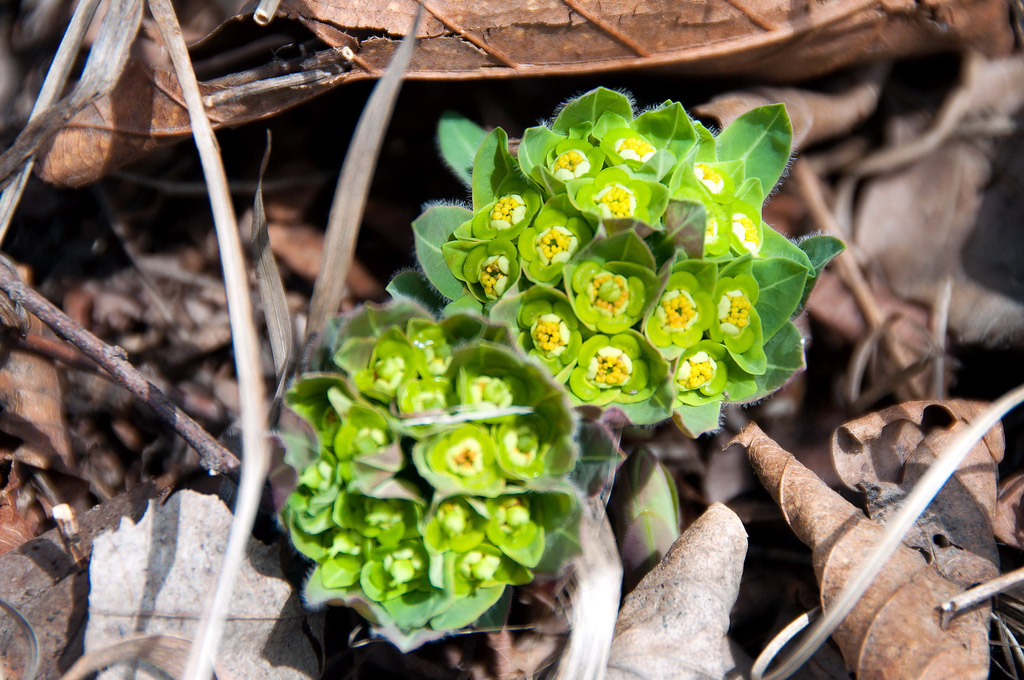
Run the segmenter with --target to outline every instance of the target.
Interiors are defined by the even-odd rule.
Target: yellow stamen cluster
[[[578,240],[572,232],[561,226],[552,226],[539,234],[534,242],[541,260],[546,266],[554,262],[565,262],[573,255],[578,248]]]
[[[651,158],[655,153],[655,149],[648,141],[635,137],[627,137],[619,139],[615,142],[614,147],[615,151],[625,159],[635,160],[645,162]]]
[[[593,304],[599,311],[608,316],[616,316],[620,314],[629,302],[630,293],[627,279],[623,276],[614,274],[606,271],[601,271],[591,279],[588,289],[588,296]]]
[[[583,152],[575,149],[571,149],[557,156],[552,165],[552,171],[555,178],[565,181],[577,178],[585,174],[590,171],[591,167],[590,161]]]
[[[615,183],[604,188],[593,197],[599,211],[607,217],[625,218],[633,216],[636,209],[637,201],[633,191],[621,184]]]
[[[535,347],[556,356],[560,355],[567,348],[571,335],[569,328],[560,317],[554,314],[544,314],[537,318],[532,325],[531,334]]]
[[[599,349],[588,365],[587,377],[596,383],[599,388],[619,387],[628,381],[632,375],[633,368],[631,359],[621,350],[609,346]]]
[[[496,203],[490,214],[490,221],[492,228],[499,230],[508,229],[524,219],[526,212],[526,205],[522,197],[517,194],[511,194],[500,198]]]
[[[665,325],[677,330],[683,330],[687,328],[696,320],[697,312],[692,297],[684,290],[675,290],[667,293],[663,296],[660,305],[664,317],[662,321]]]
[[[711,382],[717,369],[717,363],[705,352],[699,351],[681,363],[676,378],[678,386],[682,389],[689,390],[697,389]]]
[[[742,213],[735,213],[732,217],[732,228],[733,232],[745,247],[752,252],[756,254],[759,249],[760,245],[757,232],[757,225],[746,215]]]
[[[697,178],[711,193],[716,194],[721,193],[725,187],[725,181],[723,176],[719,171],[704,163],[698,163],[694,165],[694,173]]]
[[[480,283],[486,296],[490,299],[496,299],[501,296],[508,284],[509,259],[504,256],[492,256],[483,262],[479,278]]]
[[[736,335],[750,324],[750,311],[752,306],[749,300],[742,291],[734,290],[725,293],[721,298],[718,305],[718,312],[722,330],[732,335]]]

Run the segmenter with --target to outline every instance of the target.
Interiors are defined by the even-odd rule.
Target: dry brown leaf
[[[677,539],[663,559],[624,600],[618,617],[608,670],[608,680],[644,679],[675,680],[724,677],[750,662],[735,657],[727,635],[730,625],[729,613],[736,601],[747,547],[746,532],[740,519],[725,505],[714,503]]]
[[[697,115],[714,118],[723,129],[745,112],[756,107],[781,102],[785,103],[793,125],[793,149],[797,150],[823,140],[845,135],[862,122],[875,111],[886,71],[885,67],[877,66],[866,72],[862,79],[846,89],[835,94],[823,93],[799,88],[765,87],[750,90],[727,93],[716,97],[707,103],[693,108]]]
[[[70,436],[63,419],[62,392],[57,370],[51,360],[23,349],[11,348],[3,353],[0,368],[0,431],[16,439],[19,443],[11,448],[7,445],[0,446],[0,458],[19,461],[35,467],[77,475],[78,467],[72,453]],[[28,331],[38,335],[45,333],[39,320],[32,316]]]
[[[919,552],[901,546],[887,563],[833,636],[838,644],[850,669],[860,678],[985,678],[988,674],[988,606],[983,606],[951,622],[946,629],[941,628],[937,607],[962,589],[943,577]],[[812,563],[820,584],[823,609],[827,609],[859,567],[865,555],[878,544],[886,530],[840,496],[752,423],[735,440],[746,446],[755,471],[780,508],[795,534],[812,549]]]
[[[988,54],[1005,54],[1013,41],[1002,0],[934,0],[927,4],[904,0],[834,0],[798,6],[779,0],[687,4],[664,0],[644,3],[583,0],[526,0],[498,3],[466,3],[459,0],[436,0],[421,3],[431,14],[424,23],[408,79],[494,78],[609,71],[643,67],[671,67],[674,71],[704,76],[737,75],[783,82],[820,75],[857,62],[972,47]],[[200,85],[214,126],[232,126],[270,116],[340,84],[381,75],[420,4],[417,0],[286,0],[278,14],[296,19],[333,47],[296,63],[269,65],[263,72],[236,74]],[[116,89],[75,117],[39,154],[38,174],[47,182],[79,187],[167,142],[185,138],[190,130],[175,76],[158,65],[130,61]],[[248,11],[228,22],[203,42],[227,42],[233,28],[250,20]],[[273,76],[309,76],[302,84],[261,89]],[[354,61],[345,63],[340,47],[354,50]]]
[[[1019,548],[1024,548],[1024,506],[1021,501],[1024,497],[1024,471],[1018,471],[1000,481],[996,509],[993,519],[993,532],[1000,541]]]
[[[838,474],[847,488],[867,491],[869,517],[883,524],[900,509],[903,499],[912,489],[920,477],[949,445],[950,440],[968,426],[981,409],[978,403],[959,400],[907,402],[854,420],[837,429],[832,439],[832,454]],[[998,557],[992,528],[996,502],[996,467],[1003,455],[1002,426],[996,426],[967,455],[957,471],[904,539],[904,545],[929,556],[940,574],[964,589],[999,576]]]

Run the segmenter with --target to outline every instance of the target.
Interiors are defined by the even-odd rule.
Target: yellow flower
[[[591,170],[591,164],[588,158],[582,151],[575,149],[569,149],[556,157],[552,165],[553,174],[555,178],[564,181],[579,178]]]
[[[637,205],[636,195],[627,187],[618,183],[613,183],[600,190],[594,197],[595,205],[600,213],[605,217],[625,218],[634,216]]]
[[[502,255],[494,255],[487,258],[482,264],[479,280],[485,294],[490,299],[496,299],[503,294],[509,283],[509,259]]]
[[[741,290],[731,290],[725,292],[721,297],[718,304],[718,314],[722,331],[731,335],[737,335],[750,324],[750,311],[752,306],[749,300]]]
[[[688,291],[681,289],[675,289],[664,294],[655,312],[662,324],[674,330],[685,330],[694,324],[698,319],[696,304]]]
[[[757,225],[747,215],[738,212],[733,214],[732,219],[732,230],[744,248],[755,254],[759,252],[761,244],[758,236]]]
[[[511,194],[502,197],[496,201],[495,205],[490,214],[490,226],[494,229],[500,231],[507,230],[525,218],[527,207],[523,197],[517,194]]]
[[[606,346],[598,349],[588,365],[586,377],[597,384],[601,389],[621,386],[629,380],[632,375],[633,369],[632,361],[628,355],[620,349],[612,346]]]
[[[725,180],[721,173],[715,169],[704,163],[698,163],[694,165],[694,172],[697,179],[713,194],[720,194],[725,188]]]
[[[614,150],[624,159],[646,162],[655,154],[655,150],[653,146],[645,140],[634,137],[625,137],[616,141],[614,145]]]
[[[676,373],[676,380],[679,387],[684,390],[695,390],[711,382],[715,376],[717,369],[717,363],[707,352],[699,351],[682,361]]]
[[[576,236],[570,231],[562,226],[555,225],[550,227],[539,234],[535,240],[535,246],[540,259],[545,266],[554,263],[563,263],[569,260],[579,247],[579,242]]]
[[[599,311],[602,315],[611,317],[619,315],[628,304],[630,296],[628,281],[624,276],[605,271],[601,271],[594,275],[587,289],[587,293],[591,302]]]
[[[533,323],[531,327],[531,334],[535,346],[553,356],[559,356],[564,352],[570,341],[571,331],[559,315],[549,314],[540,315]]]

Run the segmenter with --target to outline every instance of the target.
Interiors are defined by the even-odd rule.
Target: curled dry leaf
[[[714,118],[723,129],[739,116],[755,107],[781,102],[785,103],[793,125],[793,147],[794,151],[823,140],[843,136],[865,120],[875,111],[887,67],[876,65],[867,71],[857,82],[835,94],[823,93],[801,88],[773,87],[761,87],[746,91],[731,92],[716,97],[707,103],[693,108],[696,115]]]
[[[740,519],[724,505],[715,502],[677,539],[663,559],[624,600],[618,617],[608,670],[608,680],[646,679],[677,680],[700,678],[724,678],[748,663],[734,656],[727,635],[730,623],[729,614],[736,601],[747,547],[746,532]]]
[[[866,492],[869,517],[882,524],[899,510],[905,497],[932,463],[981,410],[979,403],[960,400],[907,402],[847,423],[836,430],[832,442],[832,455],[839,476],[848,489]],[[999,560],[992,529],[996,500],[996,467],[1003,455],[1003,438],[1001,425],[992,430],[969,452],[957,471],[904,539],[904,544],[926,555],[940,574],[964,589],[999,576]]]
[[[834,635],[849,668],[860,678],[985,678],[988,674],[988,606],[983,606],[952,621],[946,629],[941,628],[937,607],[962,589],[942,576],[919,552],[901,546],[883,568]],[[821,590],[822,609],[827,610],[859,567],[865,555],[879,543],[886,529],[863,515],[862,511],[841,497],[752,423],[739,434],[735,441],[746,446],[753,467],[798,538],[812,549],[812,562]]]
[[[421,40],[407,77],[415,79],[495,78],[607,71],[643,67],[663,67],[703,77],[729,75],[781,81],[810,78],[858,62],[973,47],[989,54],[1005,54],[1014,43],[1002,0],[934,0],[926,5],[909,0],[838,0],[798,4],[776,0],[737,3],[723,0],[705,3],[544,0],[468,3],[457,0],[433,0],[421,3],[429,14],[418,34]],[[379,76],[388,65],[420,3],[416,0],[287,0],[280,5],[279,16],[296,19],[332,47],[311,56],[217,79],[200,85],[214,126],[233,126],[272,115],[343,83]],[[188,121],[174,75],[156,65],[130,61],[117,87],[73,119],[40,154],[39,175],[48,182],[80,187],[165,143],[189,136]],[[248,11],[235,17],[202,42],[230,43],[232,29],[251,19]],[[350,48],[356,56],[350,63],[342,56]]]
[[[1024,471],[1018,471],[1000,481],[996,509],[993,519],[993,530],[996,537],[1004,543],[1024,549],[1024,506],[1022,502],[1024,498]]]

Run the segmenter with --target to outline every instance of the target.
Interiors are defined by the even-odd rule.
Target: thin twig
[[[191,126],[206,180],[210,189],[210,200],[224,275],[236,370],[239,383],[240,417],[244,461],[232,523],[216,587],[206,603],[191,649],[184,677],[188,680],[207,680],[211,677],[213,660],[222,635],[230,599],[256,515],[264,482],[269,470],[269,453],[263,430],[266,414],[266,399],[247,277],[237,224],[228,189],[226,176],[213,129],[202,103],[201,95],[177,18],[170,0],[149,0],[150,9],[172,62],[188,110]]]
[[[968,590],[946,601],[940,607],[942,624],[944,628],[953,617],[979,603],[989,599],[1002,592],[1018,585],[1024,581],[1024,566]]]
[[[948,276],[937,289],[934,305],[932,309],[930,329],[933,341],[936,346],[936,359],[933,365],[933,372],[931,394],[931,398],[938,400],[945,399],[945,356],[949,314],[952,295],[952,278]]]
[[[10,299],[36,316],[60,337],[76,346],[108,373],[119,384],[152,409],[161,420],[171,426],[199,455],[202,466],[212,472],[225,473],[238,467],[238,459],[186,414],[129,362],[125,359],[123,350],[109,346],[75,322],[21,280],[4,261],[0,269],[0,288]]]

